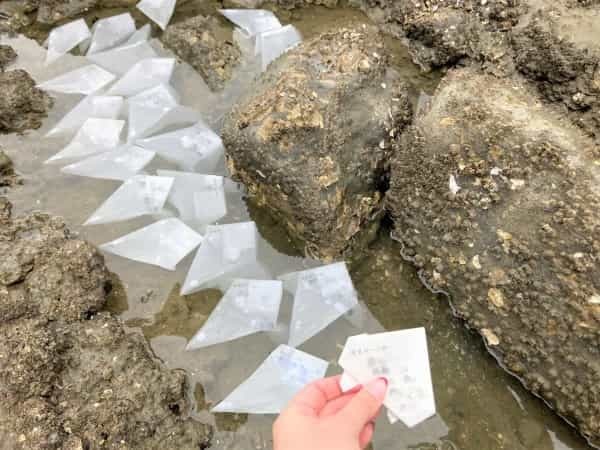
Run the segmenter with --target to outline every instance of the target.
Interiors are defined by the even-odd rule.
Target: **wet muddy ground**
[[[351,264],[351,274],[365,307],[362,316],[354,318],[354,322],[339,321],[301,348],[332,361],[332,371],[346,336],[360,330],[369,332],[423,326],[427,328],[438,416],[411,430],[380,420],[373,449],[463,449],[576,450],[590,448],[576,432],[502,370],[487,352],[479,336],[466,330],[462,322],[454,318],[445,298],[432,294],[422,286],[412,265],[401,259],[399,245],[388,237],[389,230],[383,228],[378,238],[363,254],[355,255]],[[278,336],[259,336],[192,352],[183,352],[186,342],[202,324],[220,297],[218,289],[208,290],[186,297],[178,296],[179,286],[190,263],[189,257],[172,273],[106,254],[107,267],[120,277],[107,308],[123,319],[129,331],[143,335],[156,355],[170,368],[184,369],[190,381],[189,392],[197,402],[190,414],[194,420],[215,426],[216,432],[211,449],[270,449],[270,417],[209,414],[208,409],[248,376],[274,346]],[[117,183],[66,176],[56,167],[42,164],[44,160],[61,148],[63,141],[42,139],[44,135],[78,100],[67,96],[57,96],[54,107],[40,129],[21,135],[13,134],[0,137],[0,146],[12,160],[24,183],[7,192],[17,215],[39,209],[63,217],[68,226],[93,244],[101,244],[152,221],[143,219],[105,226],[81,227],[85,219],[117,187]],[[229,195],[229,212],[223,223],[252,219],[256,221],[263,238],[261,260],[277,274],[317,264],[309,259],[298,257],[289,239],[278,224],[262,211],[246,204],[241,193]],[[284,21],[293,23],[308,37],[332,27],[348,26],[369,20],[357,10],[311,7],[290,12],[277,8]],[[205,112],[213,126],[219,127],[222,110],[214,112],[213,105],[227,102],[227,93],[222,97],[211,94],[189,66],[181,66],[176,75],[175,87],[190,95],[182,95],[186,103]],[[439,80],[441,73],[425,74],[413,63],[407,50],[398,40],[387,38],[395,68],[409,81],[414,103],[420,91],[431,93]],[[35,80],[49,78],[52,74],[41,66],[42,52],[34,41],[19,38],[8,41],[21,56],[16,65],[27,69]],[[175,22],[192,14],[213,12],[214,3],[187,1],[177,11]],[[46,28],[30,28],[29,34],[41,39]],[[111,9],[87,15],[110,15],[122,10]],[[80,65],[76,58],[66,58],[65,64]]]

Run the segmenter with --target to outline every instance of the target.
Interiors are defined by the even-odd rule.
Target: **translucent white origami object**
[[[181,295],[187,295],[202,289],[204,284],[221,276],[228,275],[233,278],[254,277],[258,267],[257,256],[257,248],[258,236],[255,222],[243,222],[231,224],[212,226],[208,226],[203,244],[198,250],[181,290]]]
[[[127,44],[108,50],[92,54],[87,56],[89,60],[111,72],[120,75],[124,74],[136,63],[145,59],[157,57],[157,53],[147,41],[141,41],[131,44]]]
[[[235,279],[220,301],[200,330],[195,334],[187,345],[186,350],[190,350],[208,346],[236,339],[259,332],[272,330],[276,327],[282,295],[282,282],[273,280],[259,280]]]
[[[191,225],[208,224],[212,223],[220,219],[226,215],[227,211],[223,177],[211,175],[204,175],[195,173],[163,170],[157,170],[158,176],[171,177],[174,179],[174,184],[171,190],[168,200],[179,212],[179,217],[185,222]]]
[[[120,140],[120,136],[125,124],[122,120],[90,118],[86,120],[81,128],[70,143],[61,151],[47,160],[47,163],[65,159],[77,158],[107,151],[116,148],[119,144]]]
[[[168,84],[172,76],[175,65],[175,59],[171,58],[148,58],[137,63],[119,80],[107,91],[107,95],[119,95],[127,97],[133,96],[143,91],[161,84]]]
[[[55,125],[46,135],[48,137],[75,132],[79,129],[88,118],[93,118],[116,119],[120,114],[123,108],[124,100],[122,97],[116,96],[91,95],[86,97],[82,100]]]
[[[328,367],[328,362],[316,357],[285,345],[279,345],[267,358],[248,379],[241,384],[219,404],[213,408],[212,412],[224,413],[279,414],[283,409],[298,392],[308,384],[324,376]]]
[[[68,174],[99,179],[119,180],[124,181],[139,173],[155,156],[154,152],[134,146],[123,146],[113,150],[95,155],[73,164],[63,167],[61,171]]]
[[[173,183],[173,179],[168,177],[141,175],[136,175],[124,182],[87,220],[83,225],[94,225],[128,220],[145,215],[157,214],[161,212],[171,189]]]
[[[202,120],[200,113],[196,110],[185,106],[177,105],[167,111],[151,126],[142,132],[139,136],[140,138],[152,136],[168,129],[179,128],[185,126],[189,126],[197,122]]]
[[[265,71],[270,63],[287,51],[302,42],[302,37],[299,31],[292,25],[287,25],[287,26],[277,29],[261,33],[256,37],[257,41],[256,45],[257,51],[261,56],[261,60],[262,70]]]
[[[353,381],[364,384],[377,377],[385,377],[389,383],[388,391],[384,404],[391,413],[390,420],[398,418],[410,428],[435,414],[436,410],[429,363],[426,334],[424,327],[406,330],[368,335],[359,335],[348,338],[339,360],[340,365]]]
[[[277,18],[271,11],[256,9],[223,9],[219,11],[229,20],[244,31],[249,36],[254,36],[263,32],[279,28],[282,26],[280,22]]]
[[[295,294],[290,329],[289,346],[298,346],[321,331],[334,321],[354,308],[358,305],[358,299],[345,263],[335,263],[315,268],[289,274],[279,277],[286,285],[291,285]]]
[[[89,95],[98,91],[110,83],[115,80],[116,76],[100,67],[93,64],[82,67],[52,79],[39,84],[37,87],[43,90],[68,94],[78,94]]]
[[[176,0],[142,0],[137,4],[137,8],[141,11],[154,22],[159,25],[160,28],[165,30],[174,12]]]
[[[50,64],[89,38],[91,34],[85,20],[80,19],[55,28],[50,32],[48,40],[48,47],[45,64]]]
[[[110,49],[127,41],[136,31],[135,23],[130,13],[125,13],[110,17],[104,18],[97,21],[92,28],[92,36],[88,51],[88,55]]]
[[[138,138],[155,124],[170,110],[177,106],[180,98],[172,87],[163,84],[142,92],[128,99],[128,114],[129,122],[128,139],[130,142]]]
[[[125,45],[138,43],[140,42],[149,40],[151,33],[151,24],[146,24],[140,28],[126,41]]]
[[[157,222],[100,246],[100,249],[113,254],[140,262],[155,265],[168,270],[175,270],[176,265],[202,242],[202,236],[190,228],[177,218],[168,218]]]
[[[224,148],[220,137],[205,125],[200,122],[191,127],[155,136],[137,141],[137,144],[144,148],[154,151],[167,160],[175,163],[184,170],[195,171],[206,173],[214,172],[224,153]]]

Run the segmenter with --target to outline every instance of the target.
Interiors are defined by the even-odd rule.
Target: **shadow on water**
[[[497,450],[578,450],[588,448],[584,440],[498,366],[485,349],[479,336],[472,334],[453,316],[445,298],[432,294],[421,285],[413,267],[401,258],[399,245],[389,237],[389,230],[383,229],[376,240],[350,264],[351,274],[364,306],[361,324],[340,319],[300,348],[331,361],[330,373],[340,373],[336,362],[347,335],[424,326],[427,330],[432,372],[439,415],[412,429],[380,419],[373,445],[374,450],[426,449]],[[122,317],[128,327],[142,332],[157,356],[170,367],[184,369],[190,381],[190,394],[197,401],[192,415],[196,420],[213,424],[217,430],[212,449],[270,449],[272,417],[209,413],[209,409],[252,373],[279,341],[279,336],[262,334],[191,352],[184,351],[187,341],[207,319],[222,295],[218,289],[209,289],[190,296],[179,296],[179,288],[191,259],[187,257],[173,273],[109,255],[105,258],[110,269],[118,275],[108,308]],[[61,95],[42,129],[23,136],[2,136],[0,142],[27,181],[10,194],[17,213],[41,209],[64,217],[70,227],[96,245],[150,223],[154,219],[139,219],[125,223],[83,228],[79,224],[117,187],[116,183],[67,176],[41,163],[65,143],[41,138],[76,101]],[[255,220],[263,237],[261,261],[276,275],[316,265],[316,261],[300,258],[291,240],[276,221],[258,207],[245,203],[240,193],[228,200],[229,211],[222,223]],[[357,10],[311,7],[294,11],[276,10],[283,21],[294,23],[307,38],[332,28],[367,23],[368,19]],[[431,93],[441,77],[440,73],[424,74],[412,63],[405,46],[389,37],[387,42],[395,68],[411,86],[415,99],[420,90]],[[209,109],[203,88],[188,69],[176,77],[190,106]],[[174,21],[200,13],[211,13],[218,3],[189,0],[178,8]],[[40,49],[23,39],[13,42],[22,60],[40,58]],[[85,13],[88,18],[110,15],[123,10],[104,10]],[[285,297],[282,315],[289,314],[291,298]],[[47,74],[39,67],[32,69],[23,64],[34,75]],[[44,29],[28,33],[38,39],[43,37]],[[77,66],[76,62],[67,58],[65,63]]]

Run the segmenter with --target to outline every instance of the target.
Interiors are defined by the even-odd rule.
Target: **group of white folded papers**
[[[227,194],[233,184],[229,179],[215,174],[224,156],[223,142],[194,109],[181,105],[179,95],[170,83],[176,64],[175,59],[159,57],[150,42],[151,26],[137,28],[129,12],[97,21],[90,31],[83,18],[52,30],[47,41],[47,65],[76,48],[89,61],[88,65],[39,84],[40,89],[66,94],[78,94],[86,96],[48,132],[48,136],[73,136],[69,144],[46,162],[67,164],[60,170],[68,174],[123,182],[87,220],[84,225],[99,225],[148,216],[163,216],[156,222],[99,246],[103,251],[170,270],[193,251],[197,251],[181,290],[182,295],[198,292],[214,279],[227,279],[229,287],[203,326],[188,343],[187,350],[194,350],[277,329],[281,302],[285,294],[294,297],[287,344],[276,348],[253,374],[215,407],[212,411],[264,414],[277,414],[303,386],[325,375],[329,362],[295,349],[359,306],[357,295],[345,263],[336,263],[284,275],[274,281],[258,259],[258,232],[254,222],[214,224],[227,215]],[[435,414],[435,407],[424,328],[349,337],[338,363],[344,370],[341,386],[344,390],[382,376],[388,379],[390,388],[385,401],[390,421],[400,420],[411,427]],[[239,28],[234,31],[237,41],[266,68],[268,64],[301,41],[301,36],[292,25],[283,26],[272,12],[261,10],[221,10],[222,14]],[[137,7],[164,30],[175,9],[175,0],[142,0]],[[182,170],[156,170],[155,174],[144,173],[144,169],[157,156]],[[177,211],[177,217],[164,217],[166,203]]]

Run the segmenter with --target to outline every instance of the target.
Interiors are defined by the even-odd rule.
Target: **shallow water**
[[[348,320],[343,318],[303,345],[301,349],[331,361],[330,373],[340,372],[335,363],[346,337],[353,334],[423,326],[427,329],[434,386],[439,415],[411,430],[380,419],[373,446],[375,450],[432,449],[493,450],[498,449],[556,450],[588,448],[585,441],[512,378],[503,372],[485,349],[480,338],[466,330],[461,322],[453,318],[447,300],[422,288],[414,269],[401,259],[399,246],[383,230],[374,245],[350,262],[352,277],[364,304],[364,311]],[[111,299],[110,308],[120,314],[132,331],[143,333],[157,356],[170,367],[185,369],[189,375],[191,391],[196,400],[196,408],[191,413],[195,419],[215,425],[218,431],[212,449],[269,449],[272,417],[225,414],[212,415],[207,411],[254,371],[279,340],[277,335],[259,335],[191,352],[183,352],[187,341],[203,323],[220,298],[220,291],[213,289],[182,298],[177,292],[192,259],[187,257],[173,273],[110,255],[105,255],[109,268],[119,276],[122,284]],[[95,244],[101,244],[152,222],[152,217],[116,224],[82,227],[82,223],[117,187],[119,183],[62,175],[58,167],[42,163],[64,145],[66,139],[43,139],[45,134],[80,98],[60,95],[43,128],[23,135],[0,136],[0,145],[13,160],[26,183],[8,192],[18,214],[38,209],[62,216],[70,227]],[[240,192],[228,196],[228,215],[220,222],[229,223],[251,219],[256,221],[262,236],[260,260],[276,275],[316,265],[315,261],[294,256],[294,249],[281,227],[260,210],[247,207]],[[238,91],[245,88],[240,75],[237,88],[220,96],[213,95],[188,65],[178,65],[174,83],[187,104],[203,112],[207,121],[217,128],[222,115]],[[355,10],[309,8],[282,15],[283,21],[294,23],[307,37],[329,28],[366,22],[366,18]],[[26,68],[38,82],[82,64],[81,58],[67,56],[58,67],[44,68],[41,64],[43,53],[34,41],[19,38],[10,42],[21,56],[17,65]],[[415,95],[421,90],[431,92],[439,78],[437,74],[425,75],[413,64],[401,43],[389,40],[395,67],[411,85]],[[174,20],[215,7],[213,3],[187,1]],[[290,298],[285,298],[283,316],[289,314]]]

